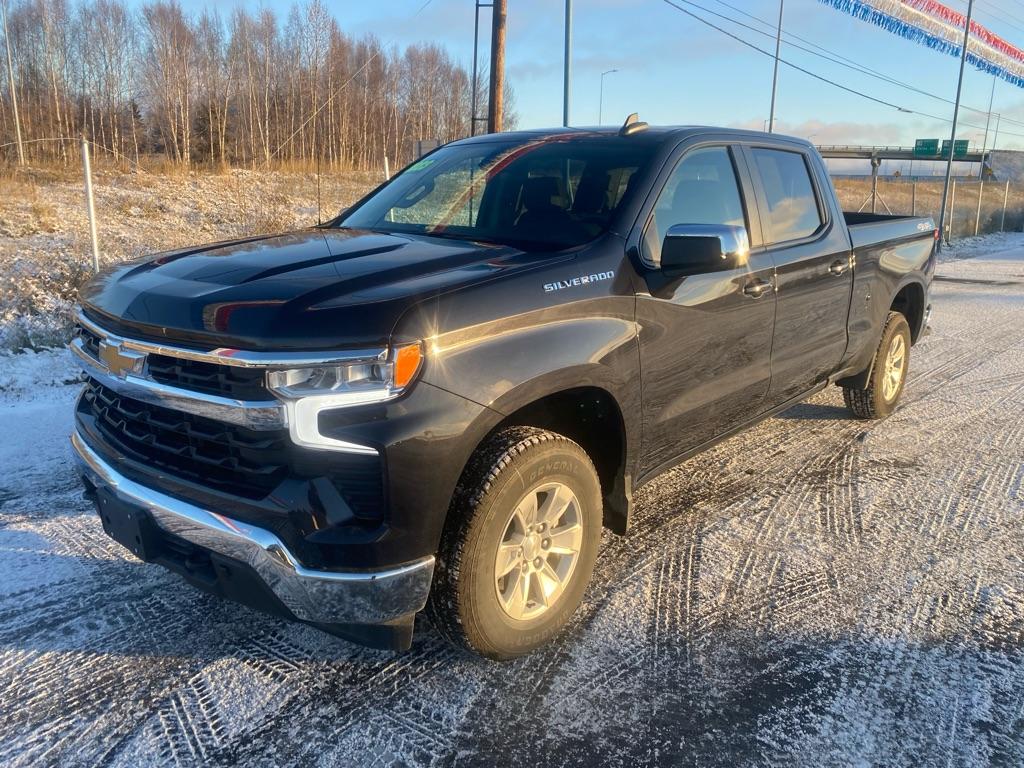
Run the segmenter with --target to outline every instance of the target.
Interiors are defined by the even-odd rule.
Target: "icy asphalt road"
[[[59,357],[1,361],[0,436],[0,765],[538,765],[952,765],[1024,765],[1024,237],[988,245],[986,257],[943,264],[935,289],[934,333],[913,350],[912,373],[901,410],[882,424],[848,420],[835,388],[679,467],[639,493],[636,528],[626,538],[605,537],[594,583],[570,631],[558,644],[519,662],[498,665],[459,656],[422,624],[412,652],[399,655],[371,651],[204,596],[155,566],[141,565],[103,535],[71,472],[67,442],[74,387],[54,385],[26,394],[37,379],[60,378]]]

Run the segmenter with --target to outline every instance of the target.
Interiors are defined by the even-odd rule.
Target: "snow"
[[[0,403],[40,398],[46,399],[53,396],[52,388],[81,382],[81,377],[71,354],[65,347],[56,349],[28,350],[22,353],[0,353]]]
[[[906,397],[894,416],[880,423],[849,420],[834,388],[671,470],[637,494],[636,527],[624,538],[605,533],[593,585],[565,637],[530,657],[506,664],[487,663],[452,650],[422,621],[412,651],[400,655],[367,650],[202,594],[156,566],[142,565],[104,535],[71,470],[67,438],[77,386],[67,384],[68,357],[59,350],[0,359],[0,484],[0,765],[487,765],[522,763],[549,765],[1019,765],[1024,763],[1024,291],[1024,236],[1017,234],[966,242],[946,251],[933,292],[933,333],[913,348]]]
[[[944,262],[982,257],[987,261],[1009,258],[1014,261],[1019,259],[1018,252],[1024,242],[1024,233],[1016,232],[1002,232],[988,235],[958,239],[943,247],[940,253],[940,262]]]

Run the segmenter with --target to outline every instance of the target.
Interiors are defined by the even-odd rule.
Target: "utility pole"
[[[954,149],[962,90],[964,73],[969,41],[974,0],[968,0],[968,5],[965,28],[960,60],[959,75],[955,99],[950,141],[948,151],[943,192],[938,224],[939,230],[939,240],[936,245],[937,249],[941,250],[944,234],[944,229],[946,217],[946,205],[949,195],[952,172]]]
[[[493,8],[490,76],[490,87],[488,109],[488,133],[502,132],[503,114],[503,97],[506,12],[507,0],[493,0]]]
[[[2,11],[3,29],[6,47],[6,57],[8,73],[8,81],[12,102],[17,148],[20,165],[25,166],[25,159],[21,133],[17,97],[17,90],[15,86],[10,39],[7,21],[7,0],[0,0],[0,11]]]
[[[780,0],[779,5],[779,12],[773,74],[771,95],[770,114],[767,128],[769,133],[773,133],[775,124],[775,114],[776,98],[779,64],[784,6],[784,0]]]
[[[564,49],[563,107],[563,127],[568,127],[570,118],[571,92],[572,46],[572,0],[565,0],[565,13],[564,30],[565,34]]]

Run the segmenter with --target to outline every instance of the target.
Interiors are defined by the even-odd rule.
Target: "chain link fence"
[[[1024,226],[1024,185],[1009,181],[966,179],[954,179],[951,183],[950,197],[947,203],[947,236],[949,240],[1002,231],[1021,231]],[[891,178],[879,178],[874,192],[871,177],[862,179],[836,178],[834,182],[843,210],[851,211],[872,211],[883,214],[930,216],[937,224],[942,200],[943,184],[942,179],[930,180]]]

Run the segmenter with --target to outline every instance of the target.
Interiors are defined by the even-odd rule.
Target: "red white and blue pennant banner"
[[[820,2],[907,39],[951,55],[960,56],[966,22],[964,15],[934,0],[818,0]],[[1001,78],[1019,87],[1024,87],[1024,51],[972,20],[967,60],[972,66]]]

